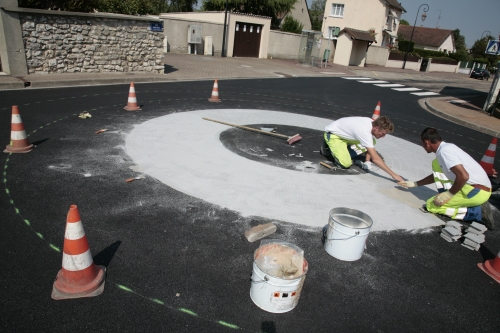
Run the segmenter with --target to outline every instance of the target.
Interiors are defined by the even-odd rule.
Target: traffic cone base
[[[17,148],[10,145],[7,145],[5,150],[2,152],[7,153],[26,153],[30,152],[33,148],[33,144],[31,144],[25,147]]]
[[[129,90],[129,93],[127,105],[124,108],[125,110],[130,111],[137,111],[142,109],[138,106],[134,83],[132,82],[131,82]]]
[[[71,290],[61,283],[57,282],[64,278],[64,273],[60,270],[53,285],[52,296],[51,294],[52,299],[57,300],[70,299],[88,297],[94,297],[100,295],[104,290],[105,285],[105,281],[106,267],[99,265],[94,266],[99,270],[94,280],[88,284],[84,286],[75,286],[71,287]]]
[[[217,102],[215,103],[221,102],[220,97],[219,99],[218,86],[218,80],[215,80],[214,83],[211,97],[207,100],[211,102]]]
[[[11,129],[10,144],[6,146],[5,153],[26,153],[31,151],[34,145],[29,143],[21,117],[18,106],[12,106]]]
[[[477,266],[497,282],[500,283],[500,272],[496,272],[494,268],[492,267],[491,262],[496,259],[491,259],[493,260],[488,260],[484,263],[478,263]]]

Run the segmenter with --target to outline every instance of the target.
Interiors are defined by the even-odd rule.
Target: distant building
[[[449,30],[436,28],[420,27],[416,26],[413,34],[412,41],[415,43],[414,48],[452,53],[456,52],[455,43],[453,36],[453,30]],[[413,26],[399,26],[398,35],[402,35],[404,39],[409,41],[411,37]]]

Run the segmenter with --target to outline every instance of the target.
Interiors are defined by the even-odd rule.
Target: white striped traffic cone
[[[29,143],[21,117],[18,107],[17,105],[12,106],[11,131],[11,135],[10,144],[6,146],[5,153],[26,153],[32,151],[33,145]]]
[[[221,102],[220,98],[219,100],[218,85],[218,81],[217,78],[214,82],[212,93],[211,97],[208,100],[211,102]]]
[[[493,176],[493,167],[495,156],[496,151],[497,139],[498,138],[494,137],[485,154],[482,159],[481,158],[480,164],[489,176]]]
[[[76,205],[71,205],[67,216],[67,220],[63,251],[62,268],[58,273],[55,281],[53,285],[52,298],[56,300],[75,298],[99,296],[103,291],[105,282],[105,267],[93,264],[93,259],[83,227],[78,209]]]
[[[372,116],[372,120],[375,120],[379,118],[380,116],[381,103],[379,100]]]
[[[134,111],[141,110],[137,103],[137,99],[135,89],[134,83],[132,82],[131,81],[129,91],[128,102],[124,109],[128,111]]]

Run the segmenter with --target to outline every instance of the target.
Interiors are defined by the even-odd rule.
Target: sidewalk
[[[72,73],[37,75],[27,75],[23,77],[14,77],[7,75],[0,75],[0,90],[61,87],[93,85],[122,84],[152,82],[165,82],[195,80],[232,79],[274,78],[305,77],[355,76],[360,67],[346,67],[330,63],[324,68],[305,66],[294,60],[243,58],[227,58],[181,54],[167,53],[164,58],[165,67],[164,74],[138,73]],[[439,97],[422,99],[420,105],[430,112],[454,122],[474,129],[492,136],[500,137],[500,119],[490,116],[482,111],[477,100],[474,104],[452,97]],[[414,71],[374,66],[370,66],[362,69],[367,70],[415,74]],[[424,75],[449,79],[460,78],[459,74],[451,73],[425,73]]]

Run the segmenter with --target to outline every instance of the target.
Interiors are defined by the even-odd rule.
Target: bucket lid
[[[338,208],[335,208],[330,211],[330,217],[332,221],[339,224],[349,228],[358,229],[367,229],[372,227],[373,221],[368,215],[358,210],[342,207]]]

